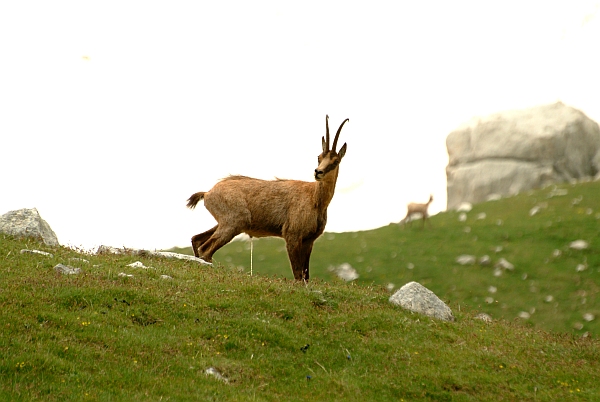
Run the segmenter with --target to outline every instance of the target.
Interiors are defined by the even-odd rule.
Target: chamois
[[[409,203],[407,206],[407,213],[405,217],[401,222],[405,224],[411,221],[411,226],[413,221],[408,219],[414,214],[419,213],[422,215],[423,225],[424,228],[426,219],[430,226],[432,225],[429,220],[428,209],[429,205],[433,200],[433,195],[430,195],[429,201],[426,203]]]
[[[338,128],[331,150],[328,121],[330,117],[326,116],[326,136],[322,138],[322,152],[318,157],[318,165],[314,172],[315,182],[279,179],[268,181],[242,176],[230,176],[223,179],[207,192],[196,192],[187,201],[187,207],[193,209],[203,198],[205,207],[217,221],[217,225],[205,232],[192,237],[191,241],[195,256],[212,263],[213,254],[240,233],[245,233],[252,237],[281,237],[285,240],[287,251],[294,277],[298,281],[309,281],[309,261],[314,242],[324,231],[327,219],[327,208],[334,194],[340,163],[347,150],[346,142],[336,153],[337,141],[343,126],[349,119],[344,120]]]

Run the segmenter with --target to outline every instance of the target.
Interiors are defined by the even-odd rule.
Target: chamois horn
[[[336,135],[334,139],[332,150],[335,152],[339,135],[345,123],[349,121],[349,119],[347,119],[343,121],[337,131]]]
[[[322,140],[323,152],[325,152],[329,151],[330,137],[329,133],[328,120],[328,115],[326,115],[326,137],[322,137]]]

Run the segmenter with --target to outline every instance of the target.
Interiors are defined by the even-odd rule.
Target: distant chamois
[[[242,176],[230,176],[219,182],[208,192],[196,192],[187,201],[187,207],[193,209],[202,199],[206,208],[217,221],[217,225],[205,232],[192,237],[191,241],[195,256],[212,263],[213,254],[240,233],[245,233],[252,237],[266,237],[271,236],[282,237],[285,241],[294,277],[297,280],[309,281],[309,261],[314,242],[324,231],[327,220],[327,208],[334,194],[340,163],[347,150],[346,142],[336,153],[337,141],[343,126],[349,119],[344,120],[338,129],[331,150],[328,121],[326,115],[326,136],[322,138],[322,152],[318,157],[318,165],[314,172],[315,182],[307,182],[295,180],[276,180],[268,181]]]
[[[428,210],[429,205],[433,200],[433,195],[430,195],[429,201],[426,203],[409,203],[407,206],[407,213],[405,217],[401,222],[405,224],[410,222],[412,226],[411,216],[417,213],[421,214],[422,219],[424,228],[425,223],[426,219],[428,223],[431,226],[429,219]]]

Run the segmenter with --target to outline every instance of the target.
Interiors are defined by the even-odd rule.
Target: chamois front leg
[[[286,246],[290,262],[295,280],[308,282],[309,278],[309,263],[314,241],[306,241],[298,240],[290,241],[286,240]]]
[[[218,225],[209,230],[200,234],[198,234],[192,237],[191,242],[192,243],[192,247],[195,257],[200,258],[200,254],[199,251],[202,245],[214,234],[218,227]],[[206,262],[210,262],[212,261],[208,261]]]

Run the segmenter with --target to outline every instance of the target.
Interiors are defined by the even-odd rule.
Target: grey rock
[[[570,243],[569,246],[571,249],[580,250],[586,249],[589,247],[589,243],[587,241],[583,240],[577,240]]]
[[[496,268],[512,271],[514,270],[514,265],[503,258],[500,258],[496,263],[494,266]]]
[[[334,272],[337,276],[345,281],[352,281],[358,278],[359,276],[358,272],[348,263],[344,263],[336,267],[330,266],[327,270]]]
[[[225,383],[227,383],[230,381],[224,376],[223,376],[221,372],[217,369],[213,367],[210,367],[205,370],[205,374]]]
[[[48,246],[60,246],[57,237],[47,222],[41,218],[36,208],[31,209],[22,209],[8,212],[0,217],[0,232],[8,234],[17,237],[30,237],[40,240]]]
[[[456,262],[462,265],[471,265],[475,264],[476,260],[476,257],[472,255],[461,255],[456,258]]]
[[[54,268],[55,271],[66,275],[73,275],[80,274],[82,269],[69,266],[68,266],[61,264],[57,264]]]
[[[426,315],[433,318],[448,321],[454,321],[454,317],[450,308],[431,291],[417,282],[410,282],[403,286],[388,299],[392,303],[410,311]]]
[[[202,259],[197,257],[184,254],[169,252],[162,252],[158,251],[160,252],[148,252],[153,256],[158,256],[162,257],[179,259],[197,262],[203,265],[212,265],[212,263],[207,262]]]
[[[600,170],[600,129],[597,123],[590,119],[582,112],[558,102],[553,104],[521,110],[502,112],[485,117],[472,119],[448,135],[446,143],[450,161],[446,169],[447,179],[447,209],[455,209],[463,202],[476,203],[486,201],[490,195],[511,196],[527,190],[538,188],[550,183],[569,181],[596,176]]]
[[[473,318],[487,322],[492,322],[493,320],[491,316],[489,314],[485,313],[479,313]]]
[[[480,257],[478,261],[480,266],[486,266],[491,264],[491,258],[487,255],[483,255],[485,256]]]
[[[203,265],[208,265],[212,266],[212,263],[207,262],[200,258],[193,256],[182,254],[170,252],[155,251],[134,249],[124,248],[117,248],[109,246],[102,245],[98,248],[96,253],[100,255],[103,254],[131,255],[152,256],[159,257],[172,258],[191,261],[197,262]]]
[[[46,256],[52,258],[53,258],[53,254],[46,252],[38,250],[32,249],[22,249],[21,251],[20,249],[20,254],[36,254]]]

